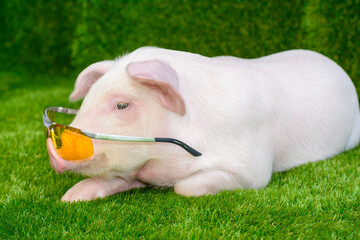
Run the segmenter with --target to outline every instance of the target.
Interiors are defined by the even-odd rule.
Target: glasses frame
[[[47,107],[44,111],[42,118],[43,118],[43,123],[47,130],[47,137],[49,137],[49,128],[54,125],[58,125],[63,126],[74,132],[79,132],[93,139],[106,140],[116,141],[135,142],[157,142],[172,143],[177,145],[181,147],[195,157],[201,156],[202,154],[183,142],[176,139],[171,138],[153,137],[137,137],[120,135],[106,134],[90,132],[85,130],[76,128],[69,126],[57,123],[51,121],[49,117],[49,112],[54,112],[75,115],[77,114],[78,110],[68,108],[58,107]]]

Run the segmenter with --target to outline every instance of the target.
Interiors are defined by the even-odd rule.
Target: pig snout
[[[55,147],[51,139],[49,138],[48,138],[46,143],[51,165],[55,171],[56,170],[59,173],[61,173],[65,171],[66,169],[66,164],[65,160],[60,157],[57,153],[55,149]]]

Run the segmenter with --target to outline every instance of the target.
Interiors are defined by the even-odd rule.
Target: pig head
[[[149,60],[126,63],[111,61],[104,61],[93,64],[82,71],[76,80],[75,88],[70,96],[70,100],[77,100],[84,98],[82,105],[71,126],[93,132],[145,137],[158,136],[173,136],[167,127],[168,114],[181,117],[186,113],[185,103],[178,91],[179,80],[176,72],[167,63],[157,60]],[[106,185],[105,189],[110,187],[111,191],[107,195],[120,191],[126,190],[135,186],[145,186],[138,177],[139,170],[148,162],[155,159],[162,159],[165,152],[172,151],[167,156],[180,157],[189,154],[178,149],[171,151],[173,147],[162,144],[106,141],[93,139],[94,156],[91,161],[74,163],[63,159],[57,154],[52,142],[48,139],[47,144],[51,165],[57,172],[61,173],[66,170],[77,172],[93,177],[78,184],[64,196],[62,200],[71,200],[90,199],[101,196],[100,192],[105,191],[101,183]],[[79,189],[90,189],[84,184],[91,184],[97,192],[92,195],[81,194]],[[118,104],[127,104],[125,109],[118,109]],[[116,187],[111,187],[113,183]]]

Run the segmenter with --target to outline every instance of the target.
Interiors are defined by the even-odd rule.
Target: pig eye
[[[118,110],[122,110],[128,107],[129,105],[129,103],[126,103],[120,102],[118,103],[117,103],[116,107]]]

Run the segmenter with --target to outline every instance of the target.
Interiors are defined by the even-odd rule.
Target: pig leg
[[[175,184],[174,189],[176,193],[181,195],[188,196],[198,196],[205,195],[214,194],[222,190],[230,189],[245,188],[253,187],[243,178],[236,174],[227,172],[220,170],[209,170],[211,171],[200,172],[183,179]],[[263,184],[266,186],[267,182]]]
[[[134,188],[140,188],[145,186],[144,184],[138,181],[128,181],[122,178],[117,177],[108,179],[100,177],[95,177],[93,178],[89,178],[81,181],[68,190],[64,196],[62,197],[61,201],[67,201],[72,202],[82,200],[92,200],[98,198],[103,198],[107,196],[112,195],[119,192],[128,190]]]

